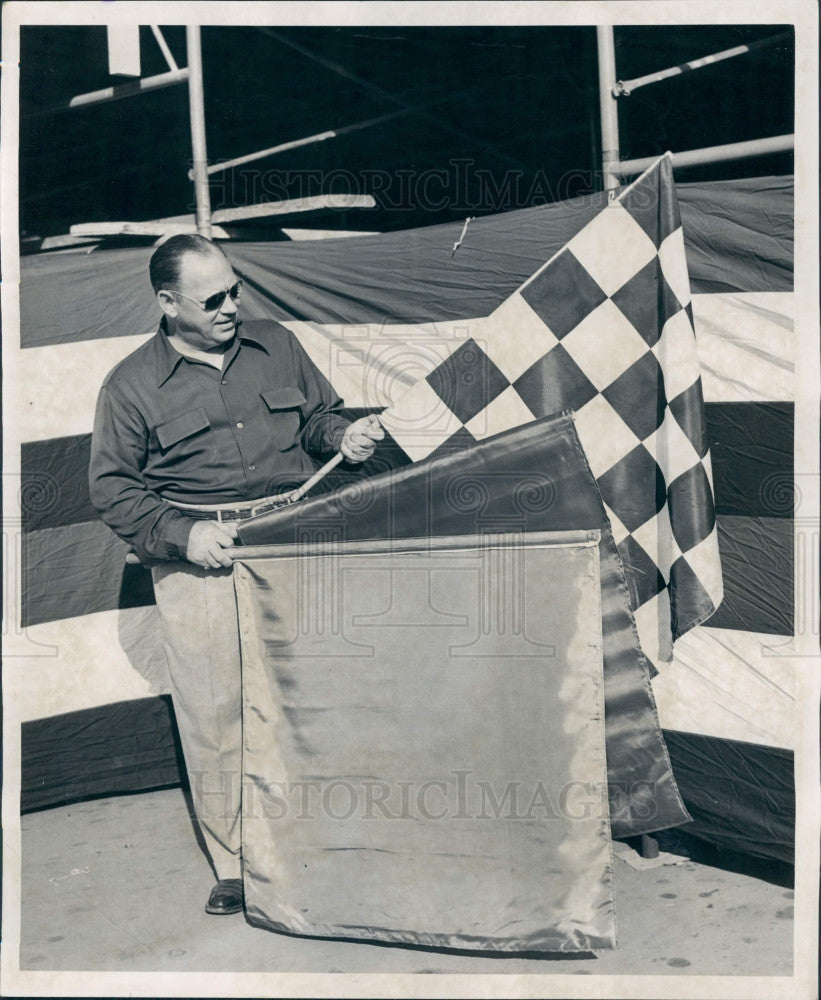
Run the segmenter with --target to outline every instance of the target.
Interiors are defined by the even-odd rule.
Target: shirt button
[[[227,380],[222,378],[221,383],[223,385],[227,384]]]
[[[244,426],[243,422],[239,421],[241,422],[237,422],[236,426],[238,429],[242,429]]]
[[[248,466],[249,471],[255,471],[256,467],[256,466],[252,464]]]

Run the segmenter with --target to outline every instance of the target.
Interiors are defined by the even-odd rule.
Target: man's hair
[[[155,293],[162,289],[176,290],[180,279],[182,257],[187,253],[194,253],[202,255],[217,253],[226,256],[219,245],[197,234],[178,234],[169,238],[154,252],[149,263],[149,274],[152,287]]]

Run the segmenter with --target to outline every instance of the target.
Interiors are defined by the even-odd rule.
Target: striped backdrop
[[[713,467],[726,599],[712,619],[676,642],[675,655],[653,682],[663,728],[691,739],[720,739],[784,755],[793,745],[793,680],[786,655],[793,626],[792,448],[793,444],[792,179],[763,178],[677,186],[686,243]],[[86,476],[94,402],[102,378],[115,363],[151,335],[159,318],[146,275],[151,248],[99,250],[88,253],[52,253],[22,259],[20,348],[6,346],[5,366],[15,377],[5,399],[19,433],[20,489],[20,609],[6,683],[32,748],[28,772],[35,806],[56,799],[35,791],[54,756],[49,734],[72,713],[127,711],[136,719],[157,719],[156,697],[167,691],[148,572],[124,564],[125,548],[97,518],[89,503]],[[457,250],[461,225],[313,243],[233,244],[227,249],[237,272],[246,282],[241,312],[248,318],[271,317],[291,328],[355,414],[381,410],[443,359],[449,341],[462,335],[467,320],[487,315],[593,217],[604,203],[598,196],[473,220]],[[140,741],[135,738],[122,753],[140,766]]]

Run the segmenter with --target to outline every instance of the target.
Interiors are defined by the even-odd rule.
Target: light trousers
[[[232,569],[206,570],[187,562],[174,562],[152,568],[153,583],[167,654],[172,697],[196,816],[218,879],[241,877],[241,779],[242,730],[241,717],[242,689],[239,630]]]

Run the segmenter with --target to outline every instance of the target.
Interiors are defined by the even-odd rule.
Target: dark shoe
[[[242,911],[244,904],[243,881],[238,878],[220,880],[214,887],[205,906],[205,911],[210,914],[230,914]]]

